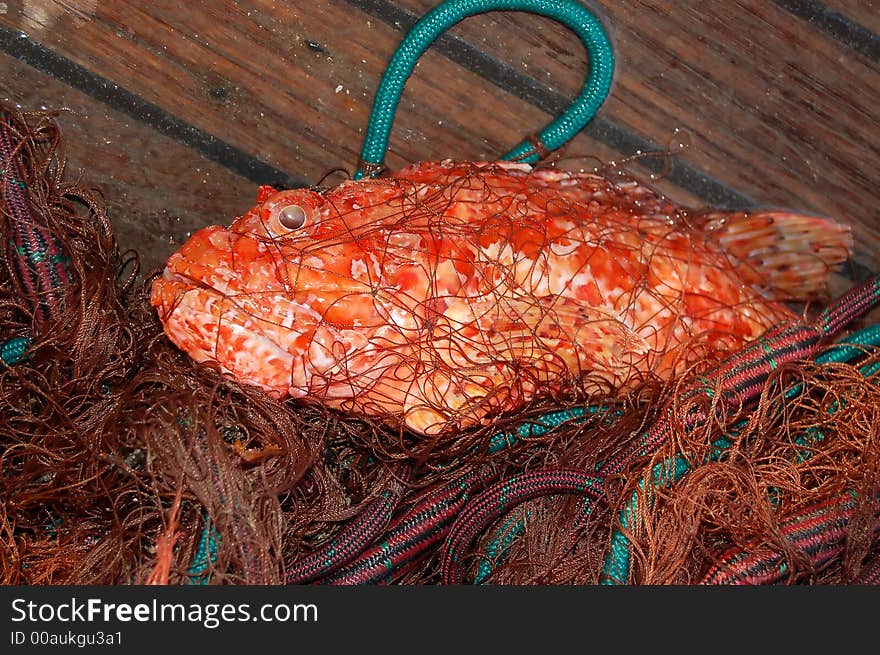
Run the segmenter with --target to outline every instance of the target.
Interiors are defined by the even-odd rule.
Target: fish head
[[[358,389],[338,384],[330,389],[329,379],[352,379],[357,359],[348,355],[362,347],[369,331],[388,322],[375,295],[382,272],[373,251],[380,246],[367,226],[371,218],[342,201],[334,204],[323,193],[309,189],[282,190],[261,186],[256,205],[226,228],[211,225],[195,233],[168,261],[162,275],[154,281],[150,294],[169,339],[198,362],[215,362],[239,380],[262,387],[276,397],[329,393],[353,395]]]

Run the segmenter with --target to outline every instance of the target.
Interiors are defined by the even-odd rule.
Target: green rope
[[[497,563],[503,559],[514,540],[524,533],[527,521],[531,516],[531,512],[526,509],[518,512],[504,522],[493,538],[485,547],[485,559],[481,559],[473,584],[480,585],[487,582]]]
[[[31,339],[24,337],[15,337],[5,342],[0,345],[0,365],[12,366],[25,358],[26,353],[31,344]]]
[[[214,525],[206,515],[206,523],[202,533],[196,553],[187,572],[190,584],[206,585],[209,581],[209,575],[206,574],[207,569],[215,562],[219,548],[219,542],[220,536]]]
[[[629,578],[631,561],[630,544],[626,531],[632,526],[638,511],[638,495],[644,488],[644,480],[640,480],[637,491],[632,494],[629,501],[619,514],[619,528],[613,533],[609,551],[606,557],[601,583],[605,585],[624,584]],[[819,364],[842,363],[850,361],[866,353],[866,347],[880,347],[880,323],[850,334],[839,343],[816,357],[814,361]],[[680,455],[654,465],[652,472],[652,488],[667,487],[676,482],[689,472],[690,466],[685,458]],[[726,449],[732,445],[733,440],[722,437],[713,443],[713,448],[708,457],[709,461],[714,461],[721,457]],[[825,438],[821,431],[816,430],[811,434],[799,436],[796,441],[800,445],[810,445]],[[862,366],[858,372],[864,377],[869,377],[879,370],[875,363]],[[790,399],[802,392],[804,384],[798,383],[786,391],[785,398]],[[748,422],[744,420],[737,423],[729,432],[734,438]],[[833,414],[840,406],[835,402],[828,411]],[[810,454],[801,454],[805,459]],[[649,495],[648,503],[654,498]]]
[[[589,57],[590,71],[581,92],[564,114],[545,127],[538,136],[539,144],[550,151],[558,148],[575,136],[592,119],[607,96],[611,86],[614,64],[613,50],[607,35],[599,20],[585,7],[572,0],[448,0],[421,18],[408,33],[391,59],[381,80],[374,103],[355,179],[364,178],[366,168],[370,176],[376,175],[382,168],[393,120],[405,84],[420,57],[441,34],[465,18],[488,11],[524,11],[549,17],[568,26],[584,43]],[[590,407],[554,412],[521,426],[515,433],[495,434],[489,445],[490,453],[496,453],[519,439],[539,436],[570,420],[581,420],[606,408]],[[216,546],[219,535],[209,522],[204,528],[198,552],[192,562],[188,574],[193,582],[205,582],[201,574],[216,557]],[[534,141],[526,139],[503,157],[533,163],[539,160]]]
[[[585,7],[572,0],[447,0],[419,20],[404,39],[392,57],[379,85],[361,155],[361,161],[353,178],[375,176],[382,168],[394,117],[404,86],[420,57],[440,34],[465,18],[488,11],[526,11],[554,19],[570,28],[584,43],[589,57],[590,71],[581,92],[564,114],[545,127],[538,136],[541,145],[550,151],[558,148],[575,136],[593,117],[607,96],[611,86],[614,64],[613,50],[607,35],[599,20]],[[502,158],[508,160],[515,159],[532,163],[540,159],[532,140],[526,139]]]
[[[583,422],[588,418],[607,411],[609,407],[597,405],[585,407],[578,407],[550,412],[534,419],[528,419],[521,423],[514,432],[499,432],[489,440],[488,453],[494,454],[515,443],[519,440],[538,437],[546,434],[556,429],[561,425],[570,421]],[[622,411],[618,410],[616,416],[620,415]]]

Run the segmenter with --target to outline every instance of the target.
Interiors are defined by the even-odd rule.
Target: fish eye
[[[306,222],[306,215],[304,209],[297,205],[287,205],[279,210],[277,216],[281,226],[289,230],[296,230],[302,228]]]

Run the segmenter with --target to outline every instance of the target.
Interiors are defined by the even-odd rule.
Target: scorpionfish
[[[825,289],[829,272],[846,259],[852,246],[849,229],[832,220],[783,212],[689,212],[636,181],[514,163],[441,161],[419,163],[378,179],[346,180],[334,188],[282,190],[261,186],[256,206],[227,227],[211,226],[199,230],[168,261],[163,274],[152,283],[151,297],[170,340],[197,361],[213,361],[226,373],[279,397],[303,398],[428,435],[491,422],[495,416],[522,408],[528,401],[576,388],[617,395],[648,377],[667,380],[702,355],[734,350],[779,322],[798,318],[783,302],[814,297]]]

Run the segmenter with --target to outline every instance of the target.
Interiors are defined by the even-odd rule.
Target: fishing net
[[[54,114],[2,108],[4,269],[0,273],[0,339],[5,363],[0,371],[0,549],[4,584],[400,583],[485,582],[500,584],[806,582],[875,582],[878,576],[878,400],[876,334],[837,357],[826,339],[880,296],[876,283],[823,312],[814,303],[750,349],[736,351],[715,332],[697,328],[678,337],[674,375],[655,375],[651,366],[630,380],[563,374],[561,384],[527,371],[536,394],[527,402],[489,413],[489,420],[425,435],[377,414],[303,400],[282,400],[222,372],[216,364],[197,364],[168,340],[149,298],[152,272],[139,276],[136,253],[120,252],[98,191],[65,182],[62,144]],[[655,203],[657,223],[715,220],[711,214],[678,211],[657,195],[633,195],[631,181],[608,170],[594,182],[602,193],[618,195],[622,211]],[[448,184],[436,196],[401,209],[400,225],[436,215]],[[572,327],[550,312],[542,324],[563,334]],[[456,259],[491,270],[492,261],[468,260],[460,239]],[[482,186],[475,191],[505,203],[504,190]],[[519,201],[548,205],[541,191]],[[542,284],[539,266],[533,268],[535,290]],[[712,311],[739,311],[714,301]],[[644,234],[635,248],[652,247]]]

